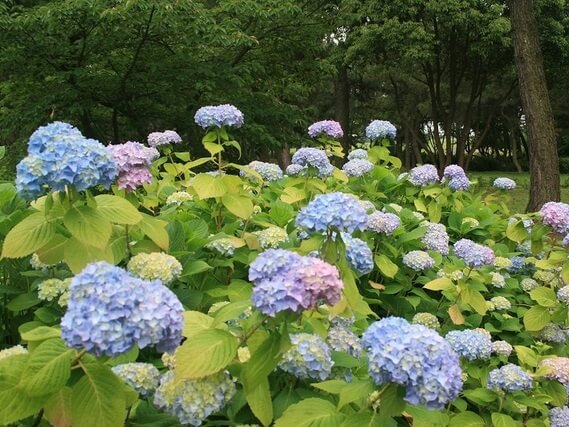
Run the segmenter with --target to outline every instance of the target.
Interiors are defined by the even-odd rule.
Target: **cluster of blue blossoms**
[[[341,233],[341,237],[346,247],[346,257],[351,268],[359,274],[366,274],[372,271],[374,266],[373,259],[373,254],[366,242],[361,239],[353,237],[349,234],[345,233]]]
[[[327,339],[326,339],[331,349],[338,352],[343,352],[357,358],[361,355],[362,347],[360,338],[345,326],[341,325],[334,325],[329,329]]]
[[[533,385],[533,378],[519,366],[512,364],[508,364],[497,369],[493,369],[489,374],[487,384],[487,388],[492,389],[499,389],[507,392],[520,391],[527,391],[532,389]]]
[[[358,159],[363,160],[367,160],[368,158],[368,152],[364,149],[358,148],[360,149],[355,149],[350,152],[347,156],[348,160],[354,160]]]
[[[516,188],[516,182],[513,180],[509,178],[505,177],[498,177],[500,178],[496,178],[493,182],[493,186],[498,189],[505,190],[512,190]]]
[[[277,181],[283,177],[283,172],[281,168],[277,164],[269,163],[258,161],[251,161],[247,166],[251,169],[259,174],[264,181],[268,182]],[[242,170],[240,172],[240,176],[249,176],[246,171]]]
[[[151,396],[159,385],[160,373],[154,365],[147,363],[127,363],[113,367],[112,371],[127,384],[133,388],[137,393],[143,397]]]
[[[408,180],[414,185],[419,186],[425,186],[439,182],[439,177],[438,172],[436,167],[430,164],[424,164],[426,165],[419,166],[412,168],[409,174]]]
[[[229,104],[222,104],[224,105],[212,106],[206,106],[199,108],[194,117],[196,124],[205,129],[210,128],[220,128],[224,126],[238,128],[242,126],[244,122],[244,117],[242,112],[234,106]]]
[[[325,151],[320,149],[308,147],[304,147],[295,152],[291,160],[292,164],[287,167],[286,172],[289,175],[301,175],[314,173],[316,175],[320,177],[325,177],[330,176],[333,172],[333,167],[329,160]]]
[[[354,159],[348,161],[342,166],[342,170],[350,177],[360,177],[372,171],[374,166],[371,162],[366,159]]]
[[[322,121],[316,122],[309,126],[308,133],[311,138],[315,138],[319,136],[327,136],[331,138],[338,139],[343,137],[344,133],[340,125],[337,121],[329,120]]]
[[[334,362],[332,361],[330,348],[323,339],[316,335],[304,333],[291,334],[290,338],[292,346],[287,352],[283,354],[281,361],[278,366],[282,370],[291,374],[300,379],[307,379],[326,380],[330,375]]]
[[[495,255],[492,249],[486,246],[478,244],[468,239],[461,239],[454,244],[454,251],[456,256],[464,261],[468,267],[477,268],[487,265],[492,265],[495,259]]]
[[[467,190],[471,184],[464,171],[463,168],[457,165],[448,165],[444,170],[443,175],[442,182],[448,182],[448,185],[451,189],[456,191],[461,190]]]
[[[70,294],[67,311],[61,321],[62,337],[70,348],[83,349],[98,356],[105,355],[113,357],[125,353],[136,345],[141,349],[154,344],[159,351],[173,351],[179,344],[182,338],[183,318],[183,307],[175,295],[159,281],[146,281],[132,276],[124,270],[104,262],[98,262],[87,265],[84,270],[73,278],[70,287]]]
[[[28,145],[28,154],[17,166],[16,187],[19,194],[26,199],[33,199],[41,195],[48,188],[55,191],[63,191],[66,186],[74,186],[79,192],[98,185],[108,188],[117,176],[117,167],[111,155],[102,144],[95,140],[85,138],[79,130],[69,124],[60,122],[54,122],[39,128],[31,135]]]
[[[388,213],[376,211],[369,214],[366,226],[368,230],[378,233],[383,233],[387,235],[390,235],[400,226],[401,222],[400,218],[396,215],[392,213]]]
[[[444,225],[444,224],[435,223],[427,222],[426,225],[427,228],[425,234],[421,240],[426,249],[431,250],[438,252],[443,255],[448,255],[449,251],[449,236]]]
[[[444,337],[456,353],[468,360],[488,359],[491,355],[492,349],[492,343],[490,335],[477,330],[455,330],[450,332]]]
[[[301,209],[296,219],[296,226],[310,232],[326,232],[332,229],[343,231],[352,232],[356,230],[365,230],[367,223],[367,214],[365,209],[357,199],[350,195],[339,192],[317,195],[305,208]]]
[[[424,405],[430,409],[441,409],[457,397],[462,388],[461,370],[458,356],[451,348],[447,342],[434,331],[421,325],[409,324],[405,319],[394,317],[389,317],[373,323],[364,334],[362,340],[363,347],[367,352],[369,363],[368,367],[371,378],[379,385],[389,382],[400,384],[406,388],[405,400],[411,404]]]
[[[433,267],[435,263],[435,261],[427,252],[418,250],[414,250],[409,252],[405,254],[402,261],[408,267],[417,272],[429,269]]]
[[[549,415],[550,427],[565,427],[569,426],[569,407],[564,406],[562,407],[557,407],[553,408],[549,411]]]
[[[391,122],[382,120],[373,120],[366,128],[366,137],[372,141],[383,138],[394,139],[396,135],[397,131],[395,126]]]

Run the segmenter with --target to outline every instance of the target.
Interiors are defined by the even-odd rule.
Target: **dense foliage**
[[[5,183],[0,187],[2,248],[2,350],[0,354],[0,424],[73,426],[210,425],[341,426],[565,426],[567,417],[569,272],[566,247],[569,236],[569,205],[549,202],[537,214],[511,216],[508,210],[509,181],[497,180],[494,191],[480,193],[461,168],[452,164],[439,176],[436,168],[427,164],[400,175],[401,162],[388,153],[393,126],[372,121],[365,144],[349,153],[342,169],[332,165],[341,152],[336,141],[343,129],[334,121],[315,122],[285,175],[277,165],[256,161],[244,166],[226,161],[228,154],[242,150],[230,134],[244,123],[243,113],[230,105],[198,109],[194,120],[206,130],[202,142],[206,158],[181,150],[182,142],[169,131],[148,137],[152,148],[130,142],[103,150],[74,127],[58,122],[37,129],[28,140],[28,155],[18,166],[17,186]],[[97,156],[78,159],[65,154],[89,145]],[[59,163],[51,161],[53,153],[63,154]]]

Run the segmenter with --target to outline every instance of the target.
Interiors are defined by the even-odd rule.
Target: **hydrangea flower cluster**
[[[278,249],[270,249],[260,254],[251,264],[249,271],[249,278],[254,284],[252,299],[253,304],[258,310],[267,315],[274,316],[279,312],[286,310],[290,310],[295,312],[314,307],[321,301],[332,306],[340,300],[343,285],[337,268],[317,258],[309,257],[304,257],[289,251]]]
[[[155,393],[153,402],[157,407],[178,418],[181,424],[189,424],[193,426],[200,426],[205,419],[225,407],[235,395],[236,391],[234,380],[226,370],[204,378],[180,381],[176,381],[174,371],[169,371],[160,378],[160,384]]]
[[[430,409],[441,409],[449,402],[455,399],[462,388],[461,370],[458,357],[445,340],[434,331],[421,325],[414,325],[401,318],[389,317],[373,323],[365,332],[362,339],[362,344],[368,355],[369,363],[368,367],[371,378],[379,385],[389,382],[393,382],[405,386],[406,390],[405,400],[410,403],[424,405]]]
[[[426,327],[430,329],[436,330],[440,329],[441,325],[437,317],[430,313],[425,312],[421,312],[415,314],[412,319],[411,323],[421,325]]]
[[[409,174],[408,180],[414,185],[419,186],[425,186],[439,182],[439,177],[437,169],[434,165],[428,164],[423,165],[412,168]]]
[[[282,244],[288,242],[288,235],[285,229],[280,227],[270,227],[263,230],[251,233],[256,236],[259,243],[263,249],[273,248],[277,248]]]
[[[381,211],[375,211],[368,216],[367,221],[366,228],[371,231],[378,233],[383,233],[387,235],[391,235],[401,224],[401,220],[396,214],[380,212]]]
[[[127,264],[127,268],[129,272],[138,277],[145,280],[161,280],[164,284],[168,284],[180,276],[182,272],[182,266],[176,258],[168,254],[157,252],[152,253],[140,253],[131,258]]]
[[[169,195],[166,200],[166,205],[174,205],[179,206],[186,202],[189,202],[193,200],[193,196],[187,192],[185,191],[178,191]]]
[[[464,171],[463,168],[457,165],[448,165],[444,170],[443,175],[442,182],[448,182],[449,187],[454,191],[465,190],[469,188],[471,184]]]
[[[487,265],[491,265],[494,263],[495,257],[493,250],[486,246],[478,244],[468,239],[461,239],[454,244],[454,251],[456,256],[464,261],[468,267],[477,268]]]
[[[358,159],[363,160],[367,160],[368,158],[368,152],[364,149],[354,149],[347,155],[348,160],[354,160]]]
[[[391,122],[382,120],[374,120],[366,127],[365,134],[366,132],[366,137],[372,141],[382,138],[394,139],[396,135],[397,131],[395,126]]]
[[[429,269],[433,267],[435,263],[435,261],[427,252],[418,250],[413,250],[404,255],[403,260],[403,264],[417,272]]]
[[[337,325],[330,328],[328,332],[327,341],[330,347],[334,351],[346,353],[358,359],[362,350],[360,339],[357,335],[345,327],[343,326]]]
[[[118,167],[118,185],[119,189],[125,189],[128,191],[133,191],[143,184],[152,182],[152,176],[149,169],[153,160],[159,157],[159,153],[156,148],[149,148],[137,142],[130,141],[123,144],[111,145],[107,147]]]
[[[133,388],[137,393],[143,397],[146,397],[154,393],[159,383],[160,373],[154,365],[147,363],[127,363],[112,367],[112,371],[127,384]]]
[[[538,287],[539,287],[539,285],[537,281],[531,278],[524,278],[520,283],[520,287],[526,292],[530,292],[534,289]]]
[[[562,328],[557,324],[553,323],[549,323],[537,334],[536,338],[546,342],[557,343],[564,343],[567,341],[568,337],[567,331]]]
[[[351,268],[359,274],[366,274],[372,271],[374,266],[373,258],[373,254],[366,242],[358,238],[353,237],[346,233],[342,233],[341,237],[346,247],[346,257]]]
[[[342,138],[344,134],[340,124],[336,121],[330,120],[325,120],[316,122],[309,126],[308,130],[308,134],[311,138],[315,138],[322,135],[327,136],[331,138],[338,139]]]
[[[291,176],[295,176],[300,174],[306,170],[305,167],[302,166],[298,164],[290,164],[286,169],[285,171],[286,175]]]
[[[175,295],[158,281],[146,281],[132,276],[124,270],[104,262],[96,262],[90,264],[80,273],[74,277],[71,283],[68,309],[61,321],[62,337],[70,348],[83,349],[98,356],[104,355],[116,356],[126,352],[136,345],[141,349],[154,344],[159,351],[173,351],[179,344],[182,337],[183,319],[182,315],[183,307]]]
[[[567,285],[558,290],[557,295],[558,300],[564,304],[569,306],[569,285]]]
[[[492,304],[495,310],[501,311],[502,310],[507,310],[511,309],[511,303],[509,300],[502,296],[491,297],[490,301]]]
[[[504,190],[512,190],[516,188],[516,182],[513,180],[509,178],[505,177],[498,177],[500,178],[496,178],[493,182],[493,186],[497,189]]]
[[[276,164],[263,162],[254,160],[247,165],[250,169],[258,173],[264,181],[269,182],[277,181],[283,177],[283,172],[281,168]],[[252,177],[251,174],[247,174],[247,172],[243,170],[239,171],[240,176],[248,177]]]
[[[327,155],[324,150],[308,147],[304,147],[296,151],[293,155],[291,160],[292,164],[287,169],[287,174],[294,175],[310,172],[311,169],[315,170],[317,175],[321,177],[325,177],[330,176],[333,172],[333,167],[329,160]],[[300,166],[302,169],[295,168],[298,172],[291,170],[293,165]]]
[[[283,354],[281,361],[278,366],[282,370],[300,379],[312,379],[324,381],[330,376],[334,363],[331,358],[331,352],[330,348],[323,339],[316,335],[304,333],[290,334],[292,347]]]
[[[162,132],[153,132],[148,135],[147,140],[149,146],[154,147],[165,145],[181,143],[182,139],[179,134],[175,131],[171,130],[166,130]]]
[[[539,270],[534,273],[533,278],[538,281],[545,282],[543,283],[548,283],[552,282],[556,279],[555,274],[551,271],[543,270]]]
[[[545,375],[546,378],[552,379],[556,380],[565,385],[569,385],[569,358],[565,357],[555,357],[551,358],[543,359],[538,366],[548,368],[550,372]]]
[[[117,175],[117,167],[110,154],[102,144],[95,140],[86,138],[74,127],[66,123],[54,122],[36,130],[31,136],[28,143],[28,155],[16,166],[16,189],[21,196],[27,199],[33,199],[41,195],[47,187],[55,191],[63,191],[65,187],[73,185],[79,192],[94,186],[100,185],[108,189]]]
[[[427,222],[426,224],[427,228],[425,233],[421,240],[424,246],[428,250],[432,250],[438,252],[443,255],[448,255],[449,251],[449,236],[446,230],[446,227],[442,224]]]
[[[345,193],[337,192],[318,195],[305,207],[301,209],[297,216],[296,221],[297,226],[310,232],[325,232],[331,229],[336,229],[342,231],[352,232],[356,230],[364,230],[367,224],[367,213],[357,199]]]
[[[2,360],[12,356],[28,354],[28,350],[22,346],[21,345],[17,345],[12,347],[11,347],[1,350],[0,351],[0,360]]]
[[[69,289],[71,279],[60,280],[53,278],[52,279],[48,279],[42,282],[38,286],[38,299],[45,301],[51,301],[57,298]]]
[[[500,368],[491,370],[488,377],[487,386],[488,389],[499,389],[507,392],[520,391],[527,391],[532,389],[533,385],[533,378],[519,366],[512,364],[507,364]]]
[[[229,257],[233,256],[236,248],[235,244],[233,240],[229,238],[220,238],[210,242],[205,245],[205,248],[216,252],[222,256]]]
[[[360,203],[367,213],[371,214],[372,213],[377,210],[376,209],[376,208],[372,201],[366,200],[359,200]]]
[[[513,346],[507,342],[505,341],[496,341],[492,343],[492,351],[496,354],[502,356],[509,357],[513,350]]]
[[[469,217],[465,217],[464,219],[463,217],[462,223],[463,225],[467,225],[471,228],[475,228],[479,226],[480,225],[479,221],[475,218]]]
[[[524,273],[529,274],[535,270],[535,265],[529,263],[525,257],[521,256],[514,256],[510,258],[511,262],[511,266],[509,269],[510,272],[517,273]]]
[[[374,166],[371,162],[365,159],[354,159],[350,160],[342,166],[342,170],[350,177],[360,177],[372,171]]]
[[[487,359],[490,357],[492,350],[492,342],[490,336],[477,330],[455,330],[449,332],[445,337],[446,340],[458,354],[468,360]]]
[[[565,406],[561,407],[556,407],[549,410],[549,415],[550,427],[564,427],[569,426],[569,407]]]
[[[220,128],[224,126],[238,128],[242,126],[244,122],[244,117],[242,112],[234,106],[229,104],[224,104],[216,106],[205,106],[198,109],[194,117],[195,123],[205,129],[213,127]]]
[[[558,202],[548,202],[543,205],[539,212],[541,216],[543,223],[552,227],[554,231],[560,234],[569,234],[569,204]]]
[[[30,259],[30,266],[35,270],[46,270],[51,267],[54,265],[49,265],[42,262],[39,257],[37,253],[33,253]]]
[[[497,272],[492,272],[491,274],[490,272],[491,278],[491,284],[496,288],[504,288],[505,286],[505,277],[501,274]]]
[[[506,269],[506,270],[510,269],[512,265],[512,261],[508,258],[497,256],[495,257],[494,266],[498,269]]]

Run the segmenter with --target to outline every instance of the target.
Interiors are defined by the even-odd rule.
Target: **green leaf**
[[[70,387],[63,387],[57,392],[50,396],[48,400],[44,405],[45,417],[50,423],[52,425],[58,427],[72,427],[71,412],[72,390]]]
[[[535,351],[527,347],[521,346],[514,346],[515,351],[517,356],[520,363],[533,367],[537,367],[538,363],[538,357]]]
[[[405,411],[413,416],[413,426],[422,427],[444,426],[448,425],[449,420],[449,416],[445,413],[438,411],[429,410],[422,406],[414,406],[408,404]]]
[[[342,409],[346,404],[357,401],[362,399],[366,399],[373,390],[373,385],[368,381],[353,381],[345,386],[340,392],[340,396],[338,404],[338,409]],[[382,404],[386,403],[385,402],[382,394]]]
[[[289,204],[293,204],[299,201],[304,200],[307,196],[305,190],[294,187],[286,187],[283,191],[280,197],[281,201]]]
[[[184,321],[183,336],[187,338],[191,338],[198,333],[208,329],[212,329],[214,320],[213,318],[203,313],[196,311],[186,311],[183,313]]]
[[[80,206],[69,209],[65,215],[63,220],[64,224],[71,234],[80,242],[98,248],[102,248],[106,247],[112,232],[112,225],[106,218],[95,209],[88,206]]]
[[[425,226],[421,226],[409,232],[401,234],[398,238],[397,240],[399,245],[406,242],[419,239],[419,238],[423,237],[426,231],[426,227]]]
[[[235,336],[228,332],[216,329],[212,329],[199,332],[182,344],[176,351],[176,366],[175,371],[177,379],[196,378],[201,378],[215,373],[226,367],[234,358],[237,352],[238,342]]]
[[[48,243],[37,250],[36,252],[41,261],[49,265],[56,264],[64,260],[64,251],[66,241],[69,239],[60,234],[55,234],[52,239]]]
[[[397,265],[391,261],[392,260],[383,254],[380,254],[375,256],[374,260],[377,267],[378,267],[382,274],[389,278],[393,278],[397,273],[399,269]]]
[[[294,216],[294,209],[290,205],[278,200],[272,204],[271,208],[268,213],[270,218],[274,221],[277,226],[283,227],[290,222],[290,221]]]
[[[318,383],[313,383],[310,385],[331,394],[340,394],[343,389],[347,386],[346,382],[342,380],[330,380]]]
[[[74,237],[68,239],[64,247],[64,257],[65,261],[73,273],[77,274],[88,264],[95,261],[105,261],[112,263],[114,259],[112,251],[110,251],[85,244]]]
[[[542,386],[544,391],[547,395],[551,397],[551,403],[556,406],[564,406],[567,400],[567,391],[564,385],[556,381],[543,381]]]
[[[252,305],[249,299],[245,300],[232,302],[222,307],[213,314],[214,319],[213,325],[214,327],[227,321],[236,319],[248,309]]]
[[[77,427],[123,427],[126,411],[126,405],[122,382],[112,371],[109,367],[98,362],[83,360],[79,363],[85,375],[72,387],[71,410],[72,426]]]
[[[239,156],[238,158],[240,159],[242,154],[240,145],[237,141],[233,140],[228,140],[223,143],[223,145],[227,146],[231,146],[237,149],[238,151]]]
[[[191,186],[195,191],[200,199],[206,199],[211,198],[222,197],[227,191],[226,187],[222,180],[217,177],[206,174],[197,174],[193,179]]]
[[[492,422],[494,427],[516,427],[519,425],[518,424],[514,419],[509,416],[505,414],[499,413],[492,413],[491,418],[492,418]]]
[[[232,193],[228,193],[222,196],[222,201],[223,205],[233,214],[239,218],[247,220],[246,219],[250,218],[253,212],[254,206],[251,200],[247,197],[237,195]]]
[[[460,413],[453,417],[449,423],[449,427],[485,427],[485,423],[482,417],[473,412],[466,411],[461,413]]]
[[[290,406],[274,424],[275,427],[340,427],[346,415],[338,412],[335,406],[328,401],[316,398],[308,398]]]
[[[373,412],[368,412],[364,413],[359,413],[350,415],[345,419],[341,425],[341,427],[397,427],[397,422],[393,420],[387,422],[383,420],[381,420],[377,413]]]
[[[221,152],[224,150],[223,146],[219,144],[211,142],[204,141],[203,144],[204,148],[209,152],[212,157]]]
[[[13,312],[17,312],[25,310],[34,306],[42,302],[37,297],[37,292],[29,292],[31,293],[22,294],[17,296],[9,302],[6,306],[7,309]]]
[[[460,294],[461,300],[464,304],[469,304],[478,314],[483,315],[487,312],[488,309],[484,298],[480,292],[472,289],[468,287],[463,287]]]
[[[74,356],[75,351],[66,347],[61,339],[50,339],[41,343],[31,354],[26,368],[23,375],[24,379],[23,383],[24,391],[31,396],[39,396],[56,392],[62,388],[67,382],[70,376],[71,368],[71,362]]]
[[[21,335],[22,340],[30,342],[33,341],[42,341],[54,338],[59,338],[61,334],[60,329],[44,326],[40,326],[25,332],[22,332]]]
[[[446,277],[442,277],[430,281],[423,286],[424,290],[425,289],[436,291],[450,291],[455,290],[455,286],[451,279]]]
[[[380,415],[381,419],[385,419],[391,417],[400,415],[404,410],[406,406],[404,399],[405,394],[405,390],[400,386],[396,384],[391,384],[381,393],[380,404]]]
[[[273,419],[273,409],[271,396],[269,383],[267,377],[256,386],[256,387],[251,390],[247,387],[245,387],[246,399],[253,413],[264,426],[269,426]]]
[[[534,306],[529,309],[523,316],[523,322],[526,329],[534,332],[542,330],[550,321],[551,317],[549,313],[548,308],[540,306]]]
[[[281,357],[281,337],[275,333],[268,338],[256,349],[253,351],[251,348],[251,358],[246,364],[242,373],[242,381],[247,387],[252,388],[256,387],[259,384],[272,372],[280,361]]]
[[[184,264],[182,273],[181,277],[186,277],[198,274],[213,269],[209,264],[202,260],[190,260]]]
[[[530,292],[530,296],[532,300],[536,301],[540,306],[545,307],[554,307],[558,305],[558,301],[555,292],[551,288],[543,287],[538,288],[534,289]]]
[[[494,391],[484,388],[477,388],[472,390],[465,390],[463,393],[466,398],[471,401],[481,406],[484,406],[496,400],[498,397]]]
[[[136,224],[142,220],[142,216],[138,210],[129,202],[127,200],[117,196],[103,194],[95,197],[97,204],[97,211],[106,219],[114,223],[132,225]]]
[[[438,201],[433,201],[429,204],[428,209],[428,213],[430,221],[434,223],[438,223],[440,221],[442,214],[442,210],[441,205]]]
[[[2,257],[11,258],[20,258],[31,254],[40,248],[49,243],[56,233],[56,226],[54,222],[48,222],[42,212],[36,212],[26,217],[9,231],[4,241],[2,252]]]
[[[529,235],[527,230],[525,228],[521,220],[512,223],[507,226],[506,232],[506,236],[511,240],[519,243],[527,239]]]
[[[169,237],[168,232],[166,228],[168,224],[166,221],[155,218],[146,214],[142,214],[143,219],[137,224],[144,233],[146,235],[158,246],[165,251],[167,251],[169,246]]]

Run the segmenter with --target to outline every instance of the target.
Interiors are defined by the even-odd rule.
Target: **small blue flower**
[[[427,229],[421,241],[426,249],[436,251],[443,255],[448,255],[449,251],[449,236],[446,230],[446,227],[442,224],[427,222]]]
[[[333,172],[333,168],[324,150],[314,148],[306,147],[305,148],[301,148],[295,152],[292,158],[292,163],[296,165],[300,166],[304,169],[311,169],[315,170],[317,175],[321,177],[325,177],[330,176]],[[292,174],[290,169],[287,173]],[[309,170],[304,172],[311,172]]]
[[[346,257],[351,268],[359,274],[366,274],[372,271],[374,266],[373,258],[373,254],[366,242],[358,238],[355,238],[346,233],[342,233],[341,237],[346,247]]]
[[[366,160],[368,159],[368,152],[364,149],[353,149],[348,155],[348,160],[353,160],[357,159]]]
[[[433,267],[436,261],[425,251],[416,250],[408,253],[403,257],[403,263],[408,267],[417,272],[429,269]]]
[[[390,235],[400,226],[401,222],[400,218],[396,214],[377,211],[372,213],[368,217],[367,224],[366,226],[368,230],[378,233],[383,233],[387,235]]]
[[[495,257],[493,250],[488,247],[476,243],[468,239],[461,239],[455,243],[454,247],[455,255],[459,258],[463,259],[467,266],[477,268],[487,265],[491,265],[494,263]]]
[[[336,139],[342,138],[344,134],[340,124],[336,121],[330,120],[323,120],[325,121],[314,122],[308,129],[308,133],[311,138],[315,138],[321,135],[324,135]]]
[[[374,167],[372,163],[365,159],[354,159],[349,161],[343,165],[342,169],[348,176],[353,177],[360,177],[372,171]]]
[[[277,181],[283,177],[283,172],[281,168],[276,164],[257,161],[251,161],[247,166],[251,169],[259,174],[264,181],[268,182]],[[250,177],[251,174],[247,174],[247,172],[243,170],[240,171],[240,176]]]
[[[327,339],[327,341],[333,351],[342,352],[346,353],[356,358],[360,356],[362,349],[360,338],[344,326],[336,325],[329,329]]]
[[[561,407],[557,407],[550,409],[549,414],[550,427],[565,427],[569,426],[569,407],[565,406]]]
[[[533,378],[519,366],[512,364],[508,364],[500,368],[490,371],[487,384],[487,388],[492,389],[499,389],[507,392],[518,391],[528,391],[532,389],[533,385]]]
[[[146,397],[153,394],[159,383],[160,373],[154,365],[147,363],[128,363],[119,365],[112,368],[113,372],[126,383],[130,386],[139,394],[143,397]]]
[[[425,164],[427,165],[418,166],[414,168],[410,171],[408,179],[413,185],[420,186],[425,186],[439,182],[439,177],[438,172],[435,166],[430,164]]]

